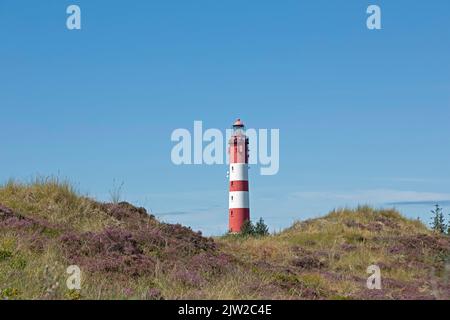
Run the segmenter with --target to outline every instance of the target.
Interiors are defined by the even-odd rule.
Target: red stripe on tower
[[[234,233],[239,233],[242,229],[243,224],[250,219],[249,204],[248,164],[248,138],[245,133],[245,127],[242,121],[239,118],[233,125],[233,133],[229,141],[230,166],[229,175],[230,179],[229,200],[229,232]]]
[[[230,181],[230,192],[239,191],[249,191],[248,181]]]

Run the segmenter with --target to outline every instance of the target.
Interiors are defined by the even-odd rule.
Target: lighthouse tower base
[[[249,208],[237,208],[235,209],[229,209],[229,232],[232,233],[237,233],[241,232],[241,229],[245,222],[250,220],[250,213]]]

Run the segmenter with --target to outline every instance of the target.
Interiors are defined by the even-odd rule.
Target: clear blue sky
[[[38,174],[66,176],[84,193],[106,201],[114,180],[124,182],[124,199],[149,208],[164,221],[184,223],[207,234],[222,234],[227,228],[227,166],[174,166],[170,160],[171,132],[177,128],[192,128],[193,120],[203,120],[205,127],[228,128],[236,117],[241,117],[250,128],[280,128],[280,173],[275,176],[259,176],[257,166],[250,169],[252,218],[264,217],[273,230],[286,227],[296,220],[320,215],[335,207],[367,203],[378,207],[394,205],[407,215],[428,220],[432,202],[439,201],[450,214],[450,3],[446,0],[420,1],[328,1],[323,0],[245,1],[240,0],[118,1],[42,1],[0,0],[0,183],[11,177],[26,180]],[[369,4],[379,4],[382,10],[382,31],[369,31],[366,27],[366,9]],[[78,4],[82,11],[82,31],[66,30],[66,6]]]

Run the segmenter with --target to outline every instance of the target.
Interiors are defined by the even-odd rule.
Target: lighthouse
[[[248,147],[249,143],[248,138],[245,133],[245,127],[243,122],[238,118],[233,125],[232,129],[233,129],[232,135],[229,141],[229,151],[230,159],[229,178],[230,182],[229,195],[229,232],[234,233],[238,233],[240,232],[245,221],[250,220],[249,203],[248,165]]]

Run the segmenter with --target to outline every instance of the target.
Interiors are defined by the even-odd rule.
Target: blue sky
[[[432,203],[439,201],[450,214],[450,4],[447,0],[421,1],[299,1],[205,1],[42,1],[0,0],[0,183],[11,177],[26,180],[36,175],[56,175],[69,178],[82,192],[107,201],[114,182],[124,182],[123,198],[146,207],[165,221],[182,223],[208,234],[221,234],[227,229],[227,166],[174,166],[170,159],[172,131],[177,128],[192,128],[194,120],[201,120],[206,128],[228,128],[235,118],[241,117],[250,128],[280,128],[280,172],[274,176],[259,176],[257,165],[250,169],[251,211],[253,218],[263,217],[272,229],[287,227],[294,221],[324,214],[333,208],[367,203],[379,207],[395,206],[408,216],[428,221]],[[369,31],[366,27],[366,9],[370,3],[380,5],[382,12],[382,31]],[[80,5],[82,12],[82,31],[66,30],[66,7],[71,4]]]

